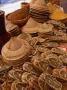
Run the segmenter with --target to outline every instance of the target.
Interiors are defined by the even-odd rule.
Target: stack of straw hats
[[[49,18],[49,16],[50,14],[46,3],[45,0],[36,0],[35,2],[31,4],[30,9],[30,13],[31,17],[35,19],[37,21],[41,23],[42,23],[48,20]]]
[[[4,62],[10,65],[15,66],[22,64],[27,60],[28,60],[28,57],[30,53],[31,49],[31,47],[27,41],[19,38],[17,37],[20,33],[17,27],[14,27],[10,32],[11,36],[12,36],[10,40],[4,45],[1,52],[3,59]]]

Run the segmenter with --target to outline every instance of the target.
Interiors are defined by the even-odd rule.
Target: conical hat
[[[46,0],[36,0],[34,4],[31,5],[31,9],[32,8],[39,10],[43,10],[43,11],[48,9],[47,6],[46,2],[44,1]]]

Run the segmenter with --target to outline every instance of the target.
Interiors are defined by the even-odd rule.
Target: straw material
[[[32,8],[39,10],[47,10],[47,6],[45,2],[45,0],[37,0],[31,5],[31,9]]]
[[[43,23],[39,30],[40,33],[44,33],[51,32],[53,29],[53,25],[44,23],[44,25]]]
[[[49,19],[49,16],[50,14],[46,3],[45,0],[37,0],[33,3],[32,4],[30,8],[30,13],[31,17],[35,19],[37,22],[42,23],[43,23]]]
[[[27,58],[29,54],[31,48],[27,41],[25,41],[25,40],[14,37],[15,38],[11,38],[11,40],[4,45],[2,49],[2,55],[4,62],[9,63],[7,64],[15,65],[22,64],[27,60],[26,56]]]
[[[30,18],[27,23],[22,29],[22,32],[33,33],[38,32],[38,27],[39,27],[41,23],[36,22],[33,18]]]
[[[16,24],[20,26],[24,25],[27,21],[29,17],[29,9],[28,11],[27,7],[23,7],[22,9],[19,9],[7,15],[6,18],[7,20],[13,22],[11,23]]]
[[[44,23],[44,24],[36,22],[36,21],[31,18],[30,18],[27,23],[22,29],[22,32],[30,33],[43,32],[44,33],[52,31],[53,27],[53,25]]]
[[[36,0],[31,0],[30,5],[34,4]]]

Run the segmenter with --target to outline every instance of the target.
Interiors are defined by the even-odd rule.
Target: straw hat
[[[19,34],[19,30],[15,29],[17,30],[13,29],[14,30],[10,31],[12,37],[11,38],[3,47],[1,52],[4,62],[6,62],[8,64],[13,65],[17,65],[22,64],[27,60],[30,53],[31,47],[28,42],[24,40],[17,37]]]
[[[32,2],[31,8],[33,8],[39,10],[44,10],[42,11],[47,10],[47,6],[45,0],[36,0],[33,4]]]
[[[30,18],[27,23],[22,29],[22,32],[29,33],[33,33],[38,32],[38,28],[41,24],[37,22],[32,18]]]
[[[30,7],[30,13],[31,17],[35,19],[37,22],[42,23],[43,23],[49,19],[49,16],[50,14],[46,3],[45,0],[37,0],[33,3],[32,4]]]

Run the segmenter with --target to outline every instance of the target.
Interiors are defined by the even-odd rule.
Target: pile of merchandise
[[[10,27],[11,30],[9,31],[11,35],[11,39],[4,45],[1,52],[0,61],[0,90],[67,90],[67,33],[66,33],[67,28],[64,23],[61,23],[63,22],[48,19],[47,21],[44,20],[48,18],[45,18],[49,12],[49,11],[47,8],[47,6],[44,0],[36,0],[36,3],[30,6],[30,17],[27,22],[23,27],[19,29],[17,25],[13,26],[12,28]]]

